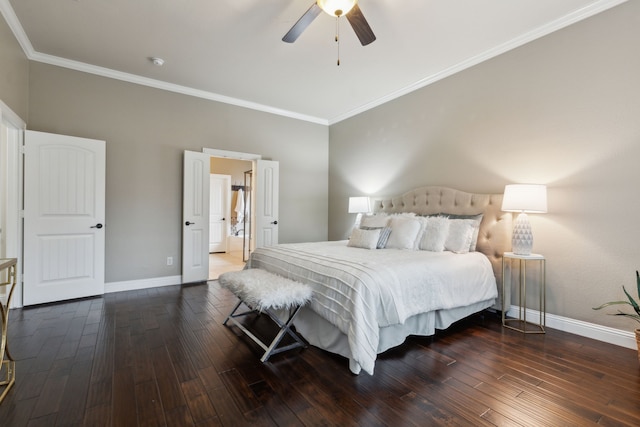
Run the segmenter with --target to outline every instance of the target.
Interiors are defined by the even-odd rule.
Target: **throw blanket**
[[[449,252],[435,252],[391,249],[371,250],[347,247],[345,241],[279,245],[255,249],[246,268],[260,268],[300,282],[310,284],[313,290],[313,298],[309,307],[319,315],[326,319],[347,336],[353,360],[367,372],[373,374],[378,345],[380,328],[402,323],[411,316],[420,313],[465,306],[497,297],[497,286],[489,260],[481,253],[456,254]]]

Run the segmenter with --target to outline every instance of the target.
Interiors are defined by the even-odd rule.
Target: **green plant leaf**
[[[632,305],[627,301],[611,301],[613,302],[609,302],[605,303],[598,307],[594,307],[593,309],[595,310],[599,310],[606,307],[614,305],[622,305],[620,304],[627,305]]]
[[[634,309],[635,312],[639,315],[640,315],[640,307],[636,301],[633,298],[626,290],[624,286],[623,285],[623,290],[625,294],[629,300],[630,305],[632,305]]]
[[[609,313],[612,315],[628,317],[633,319],[640,323],[640,315],[635,315],[622,312],[617,312],[619,313]]]
[[[631,314],[623,312],[618,309],[618,313],[606,313],[610,315],[629,317],[633,319],[640,323],[640,306],[623,285],[622,287],[628,301],[611,301],[603,304],[597,307],[593,307],[593,310],[599,310],[603,308],[615,305],[628,305],[632,306],[636,314]],[[636,270],[636,279],[637,291],[640,299],[640,274],[639,270]]]

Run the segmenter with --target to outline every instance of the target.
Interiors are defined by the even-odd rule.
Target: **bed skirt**
[[[412,335],[421,336],[433,336],[437,329],[444,330],[457,321],[490,307],[495,303],[495,298],[462,307],[419,314],[409,318],[402,324],[381,328],[377,353],[379,354],[403,343],[407,337]],[[349,359],[349,368],[353,374],[361,373],[361,366],[351,358],[351,353],[347,336],[326,320],[307,307],[300,311],[294,323],[297,332],[311,345]]]

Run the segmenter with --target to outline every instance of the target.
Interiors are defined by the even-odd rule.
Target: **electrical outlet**
[[[167,257],[167,266],[169,266],[173,265],[173,257],[169,257],[171,256]]]

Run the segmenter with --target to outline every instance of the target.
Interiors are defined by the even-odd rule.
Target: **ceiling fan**
[[[282,40],[289,43],[293,43],[320,13],[323,11],[331,16],[338,18],[342,16],[346,17],[361,43],[364,47],[376,40],[375,36],[358,5],[358,0],[317,0],[302,16],[285,35]]]

